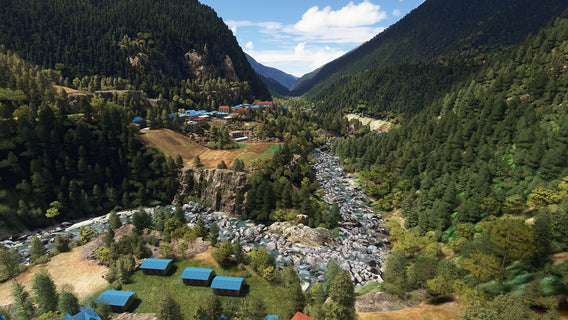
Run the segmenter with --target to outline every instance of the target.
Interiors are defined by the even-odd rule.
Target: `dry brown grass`
[[[462,309],[460,303],[456,301],[449,302],[437,305],[429,304],[423,302],[418,306],[402,310],[390,312],[358,312],[357,314],[360,320],[374,320],[378,319],[385,320],[405,320],[409,319],[416,320],[452,320],[459,319]]]
[[[263,152],[275,143],[264,142],[254,143],[242,143],[248,147],[239,149],[225,150],[212,150],[198,144],[188,137],[168,129],[160,129],[156,130],[146,130],[142,131],[138,138],[142,142],[161,151],[165,154],[175,159],[178,154],[182,157],[184,164],[193,164],[194,158],[198,155],[203,166],[206,167],[215,168],[223,159],[227,166],[231,166],[233,162],[236,158],[241,156],[249,159],[254,154],[262,155]]]
[[[59,92],[63,89],[66,93],[67,94],[79,93],[81,91],[79,91],[75,89],[70,88],[58,85],[51,85],[57,90],[55,91]]]
[[[84,259],[81,254],[82,248],[78,247],[69,252],[60,254],[54,257],[46,264],[36,266],[19,275],[16,279],[24,285],[26,289],[31,291],[34,273],[40,270],[45,270],[50,274],[59,290],[64,285],[71,285],[80,301],[91,294],[104,289],[109,284],[102,277],[107,271],[107,267],[98,265],[97,263]],[[13,282],[10,281],[0,284],[0,304],[7,304],[14,300],[11,295],[13,287]]]

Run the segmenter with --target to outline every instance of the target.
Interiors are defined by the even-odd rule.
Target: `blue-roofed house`
[[[173,265],[173,259],[162,259],[148,258],[142,262],[139,268],[145,273],[143,274],[152,275],[167,275],[170,271]]]
[[[108,304],[113,312],[125,312],[130,306],[134,300],[134,296],[135,292],[124,291],[110,290],[106,290],[105,292],[101,293],[95,302],[98,303],[104,302]]]
[[[188,285],[203,286],[209,286],[211,282],[215,275],[215,273],[213,269],[200,268],[196,268],[188,267],[182,273],[180,277],[184,283],[184,284]]]
[[[146,122],[143,117],[138,116],[136,117],[135,117],[131,120],[131,124],[135,125],[139,128],[141,129],[146,127]]]
[[[279,320],[279,316],[277,315],[268,315],[263,319],[268,320]]]
[[[101,320],[101,319],[92,308],[88,307],[79,307],[80,312],[73,316],[68,313],[61,319],[63,320]]]
[[[240,296],[241,294],[243,282],[244,278],[236,277],[216,276],[213,280],[211,284],[211,289],[212,287],[214,293],[218,295]]]

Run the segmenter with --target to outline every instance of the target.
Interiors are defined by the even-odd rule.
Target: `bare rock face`
[[[222,67],[225,77],[226,80],[231,82],[235,81],[239,81],[239,79],[234,68],[234,66],[231,59],[228,55],[226,55],[222,65]]]
[[[149,58],[147,54],[141,52],[136,55],[128,58],[131,65],[137,69],[141,69],[149,62]]]
[[[200,55],[194,48],[184,55],[186,71],[187,74],[191,75],[191,77],[200,80],[208,73],[206,66],[203,63],[202,55]]]
[[[204,202],[208,203],[215,211],[220,211],[232,214],[235,213],[236,206],[235,203],[236,197],[239,192],[244,196],[249,187],[248,179],[246,174],[242,172],[237,172],[226,169],[198,169],[190,167],[185,167],[182,171],[180,179],[180,188],[176,197],[198,197]]]
[[[315,228],[311,228],[300,223],[296,226],[286,222],[277,222],[272,224],[269,228],[270,231],[275,233],[282,234],[289,242],[298,243],[310,246],[319,246],[331,244],[333,242],[333,238],[329,230],[321,227]]]

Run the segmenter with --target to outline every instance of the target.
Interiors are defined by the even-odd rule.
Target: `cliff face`
[[[237,201],[237,194],[242,195],[242,200],[249,188],[249,182],[246,174],[242,172],[237,172],[226,169],[200,169],[189,167],[184,167],[180,176],[180,186],[176,198],[182,198],[186,197],[191,198],[197,197],[216,211],[220,211],[232,214],[234,214],[237,206],[242,205],[242,201]]]

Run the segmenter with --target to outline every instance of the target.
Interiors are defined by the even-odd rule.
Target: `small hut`
[[[101,293],[95,302],[98,303],[104,302],[108,304],[113,312],[121,313],[127,311],[130,306],[134,300],[134,296],[135,292],[124,291],[108,290],[104,291],[106,292]]]
[[[313,320],[312,318],[298,311],[291,320]]]
[[[145,273],[143,274],[152,275],[167,275],[171,269],[173,265],[173,259],[162,259],[148,258],[142,262],[139,268]]]
[[[215,294],[220,295],[240,296],[241,295],[243,280],[245,279],[238,277],[234,277],[216,276],[213,280],[211,286]]]
[[[188,267],[182,273],[180,277],[184,283],[184,284],[189,285],[200,286],[204,286],[208,287],[215,275],[215,273],[213,269],[200,268],[196,268]]]

